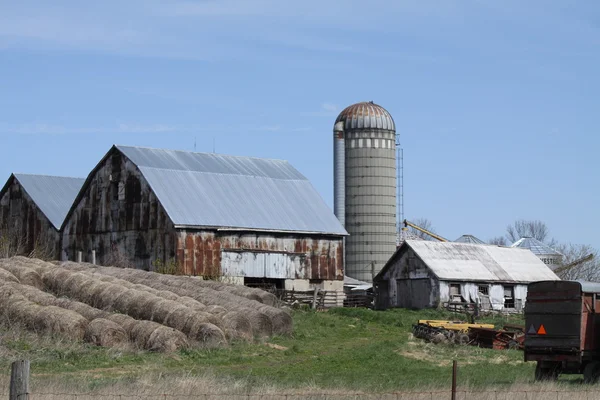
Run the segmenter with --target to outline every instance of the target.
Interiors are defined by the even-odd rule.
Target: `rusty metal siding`
[[[78,251],[83,251],[84,260],[91,261],[91,251],[95,249],[97,262],[101,264],[118,264],[145,269],[153,269],[158,260],[163,263],[176,260],[177,240],[174,228],[157,198],[135,165],[117,151],[113,149],[94,171],[86,186],[74,205],[63,227],[62,259],[74,260]]]
[[[343,242],[341,238],[332,238],[328,236],[311,236],[254,232],[250,233],[237,233],[213,231],[188,231],[182,230],[177,233],[177,254],[179,273],[190,275],[268,277],[286,279],[308,279],[343,280]]]
[[[53,225],[29,195],[16,178],[12,177],[4,188],[2,197],[0,199],[0,236],[6,235],[10,238],[12,248],[20,254],[30,254],[33,250],[38,250],[38,255],[47,258],[57,258],[60,235]]]

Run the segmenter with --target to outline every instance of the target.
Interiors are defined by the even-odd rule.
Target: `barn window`
[[[504,286],[504,307],[507,308],[515,308],[514,287],[515,286]]]
[[[478,288],[478,293],[484,295],[489,295],[489,286],[487,285],[479,285]]]

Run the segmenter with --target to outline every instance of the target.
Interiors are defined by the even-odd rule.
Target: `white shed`
[[[376,304],[377,308],[399,307],[417,309],[442,306],[449,302],[477,303],[482,310],[491,309],[517,312],[522,310],[526,298],[528,282],[544,280],[560,280],[536,255],[526,249],[501,247],[497,246],[466,243],[422,241],[406,240],[375,278]]]

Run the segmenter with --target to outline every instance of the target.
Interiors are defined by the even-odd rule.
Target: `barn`
[[[32,255],[47,259],[56,259],[59,255],[60,237],[59,230],[76,196],[84,183],[84,179],[67,177],[23,174],[11,174],[0,192],[0,241],[3,251],[3,257],[17,254]]]
[[[347,233],[309,181],[287,161],[278,160],[114,145],[89,175],[68,214],[63,225],[62,260],[75,260],[80,252],[84,262],[94,259],[101,265],[116,265],[195,276],[224,279],[239,284],[267,284],[280,289],[297,290],[319,289],[343,292],[343,239]]]
[[[442,307],[450,302],[478,304],[481,310],[491,310],[511,312],[520,312],[523,308],[527,293],[527,283],[542,280],[560,280],[538,257],[529,250],[468,243],[420,241],[406,240],[390,259],[374,280],[376,307],[382,309],[393,307],[413,308],[417,309]]]

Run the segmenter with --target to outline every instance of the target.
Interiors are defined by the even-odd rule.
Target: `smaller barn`
[[[12,174],[0,192],[0,236],[5,255],[22,254],[32,254],[38,257],[50,259],[58,259],[60,243],[60,237],[59,230],[72,204],[83,184],[85,179],[68,177],[22,174]]]
[[[465,243],[406,240],[374,279],[376,308],[383,309],[391,307],[413,308],[417,309],[442,307],[451,302],[478,304],[481,310],[491,310],[513,312],[518,312],[523,309],[527,293],[527,284],[534,281],[559,279],[540,259],[529,250],[523,249]]]

